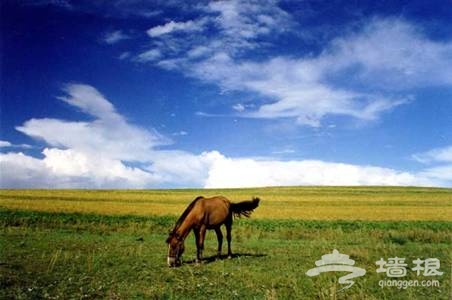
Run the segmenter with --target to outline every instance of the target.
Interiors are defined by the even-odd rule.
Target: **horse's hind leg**
[[[222,245],[223,239],[223,235],[220,227],[219,227],[215,229],[215,231],[217,236],[218,242],[218,247],[217,258],[220,259],[221,257]]]
[[[228,246],[228,257],[229,259],[232,258],[231,243],[231,237],[232,221],[232,217],[231,215],[231,220],[225,223],[226,229],[226,235]]]

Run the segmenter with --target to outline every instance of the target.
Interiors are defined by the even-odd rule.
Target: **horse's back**
[[[220,196],[215,196],[215,197],[199,199],[200,208],[204,217],[207,226],[214,226],[223,224],[226,220],[230,214],[230,201],[226,197]]]

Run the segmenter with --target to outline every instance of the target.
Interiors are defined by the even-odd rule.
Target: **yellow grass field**
[[[452,294],[451,259],[452,189],[384,187],[280,187],[274,188],[203,190],[188,189],[182,190],[0,190],[0,299],[345,299],[364,300],[387,299],[449,299]],[[217,241],[214,232],[207,233],[204,264],[195,264],[196,247],[191,233],[185,243],[185,251],[181,268],[168,268],[166,237],[177,218],[191,201],[198,195],[223,195],[236,202],[259,196],[263,200],[249,220],[235,220],[232,232],[232,250],[235,255],[232,259],[216,259]],[[328,272],[311,277],[306,274],[324,254],[332,253],[335,249],[348,256],[367,272],[347,289],[337,280],[344,277],[342,272]],[[380,285],[392,281],[388,274],[378,272],[377,260],[396,258],[406,261],[406,274],[396,282],[432,282],[435,286],[400,287]],[[440,274],[433,276],[415,273],[414,264],[415,259],[437,259]]]
[[[113,215],[180,215],[190,201],[199,195],[207,196],[224,195],[234,202],[250,199],[252,197],[260,197],[262,201],[258,210],[253,214],[253,218],[266,219],[340,220],[443,220],[448,221],[452,220],[452,189],[396,187],[276,187],[274,188],[228,189],[187,189],[165,190],[0,190],[0,207],[10,209],[28,210],[54,212],[74,212]]]

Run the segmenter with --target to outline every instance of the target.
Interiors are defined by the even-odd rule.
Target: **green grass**
[[[341,188],[284,188],[209,190],[109,191],[12,191],[4,190],[0,192],[0,299],[441,299],[451,299],[452,241],[450,213],[452,190],[446,189],[402,188]],[[166,236],[187,203],[198,194],[223,194],[236,201],[258,195],[264,200],[251,219],[239,219],[234,221],[232,249],[235,254],[233,259],[213,260],[217,245],[215,234],[208,232],[205,253],[206,263],[199,265],[193,263],[196,253],[192,234],[188,237],[182,267],[169,269],[166,265]],[[409,270],[403,280],[439,280],[440,287],[381,288],[378,281],[389,279],[385,274],[377,273],[377,260],[396,256],[405,258],[411,268],[411,261],[420,258],[439,258],[443,276],[426,277]],[[344,272],[327,272],[315,277],[304,275],[324,254],[331,253],[334,248],[349,255],[358,267],[366,269],[367,275],[354,279],[355,284],[347,290],[336,292],[343,286],[337,282]],[[385,215],[381,209],[393,208]],[[435,213],[438,218],[424,212]]]
[[[183,266],[172,270],[166,266],[166,255],[165,234],[175,221],[174,217],[107,216],[90,214],[58,213],[0,210],[2,230],[1,239],[1,298],[22,299],[86,299],[107,298],[114,299],[149,298],[164,299],[331,299],[331,293],[338,299],[448,299],[450,288],[451,244],[450,223],[442,221],[416,222],[378,222],[277,220],[236,220],[233,229],[233,251],[237,256],[230,260],[209,261],[202,265],[192,264],[196,250],[191,236],[187,239]],[[382,257],[386,258],[395,256],[404,257],[411,260],[421,257],[434,257],[440,259],[444,275],[439,277],[441,288],[379,288],[378,281],[386,277],[376,273],[375,261]],[[335,289],[339,289],[338,274],[327,273],[311,278],[304,274],[324,254],[329,253],[335,248],[350,255],[357,265],[366,269],[368,274],[355,280],[356,284],[349,289],[335,294]],[[214,234],[210,233],[206,242],[206,257],[214,255],[216,246]],[[405,279],[430,279],[410,273]]]

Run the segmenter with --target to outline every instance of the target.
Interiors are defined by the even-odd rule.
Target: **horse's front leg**
[[[204,225],[200,227],[198,232],[197,235],[195,230],[195,234],[197,242],[197,257],[196,262],[201,264],[203,256],[202,254],[204,247],[204,243],[206,231],[206,225],[205,227]]]
[[[194,228],[193,230],[195,237],[195,242],[197,251],[196,260],[196,264],[200,263],[200,249],[199,244],[200,236],[200,232],[199,228]]]

